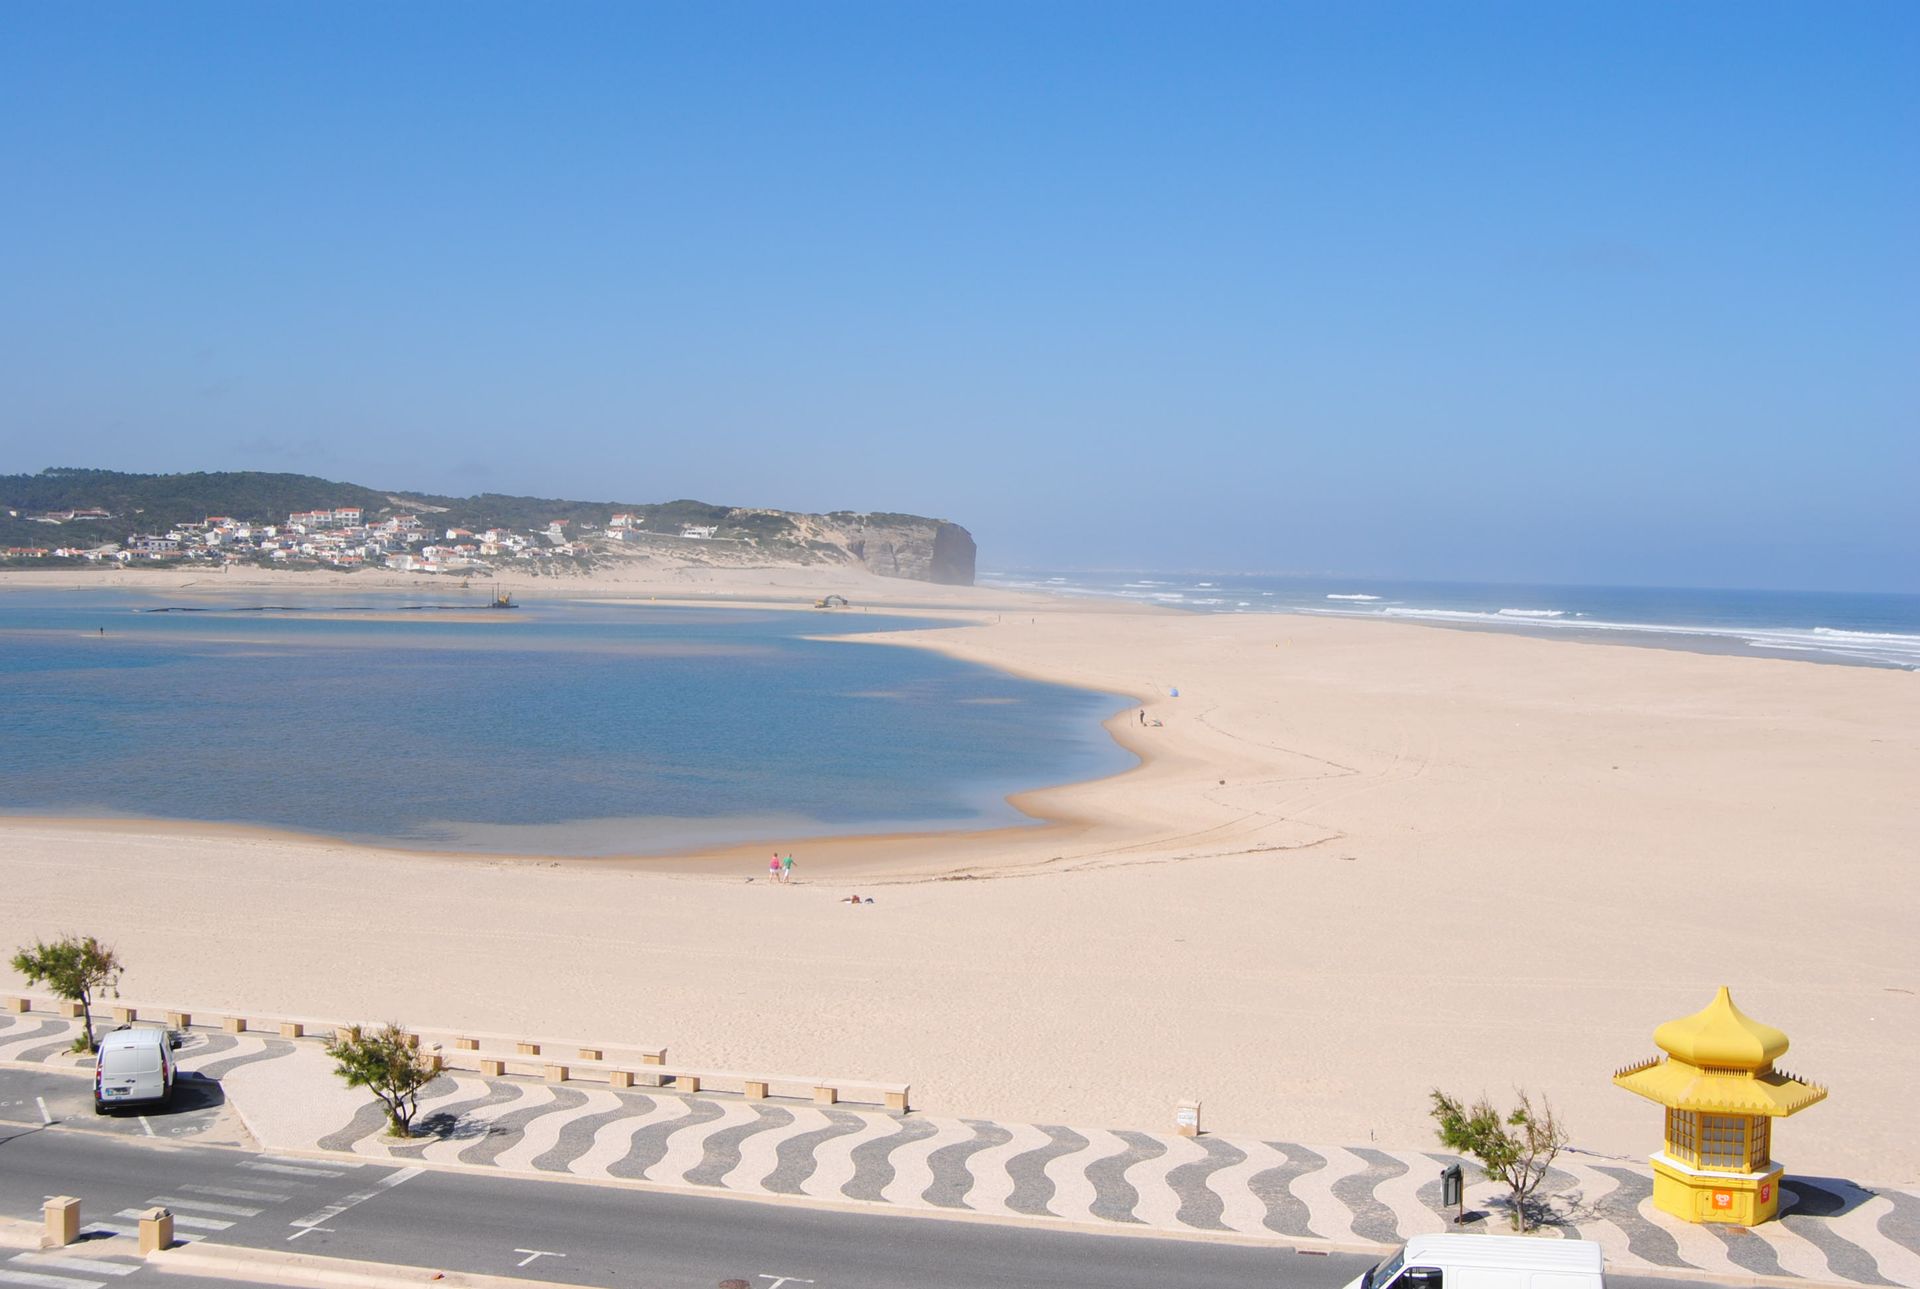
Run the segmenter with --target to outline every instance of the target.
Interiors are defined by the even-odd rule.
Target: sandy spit
[[[1129,775],[1024,796],[1051,828],[801,846],[795,886],[769,888],[760,851],[629,865],[445,859],[220,829],[16,819],[0,826],[0,948],[66,928],[113,940],[131,965],[125,990],[141,998],[665,1042],[676,1061],[911,1080],[924,1109],[1082,1126],[1167,1127],[1175,1099],[1200,1096],[1208,1128],[1300,1142],[1427,1148],[1426,1092],[1434,1086],[1504,1098],[1517,1083],[1552,1096],[1586,1150],[1633,1157],[1658,1146],[1658,1110],[1610,1086],[1611,1070],[1649,1052],[1655,1024],[1703,1006],[1718,983],[1794,1040],[1787,1067],[1832,1087],[1831,1099],[1778,1127],[1777,1154],[1795,1172],[1901,1183],[1920,1181],[1920,1106],[1906,1086],[1920,1058],[1920,872],[1910,860],[1920,821],[1920,690],[1909,673],[1453,631],[1397,623],[1276,616],[1203,617],[791,570],[697,570],[699,578],[569,585],[570,594],[786,604],[832,589],[866,603],[954,614],[956,625],[892,641],[1142,699],[1115,727],[1147,760]],[[876,900],[857,909],[837,901],[856,888]]]

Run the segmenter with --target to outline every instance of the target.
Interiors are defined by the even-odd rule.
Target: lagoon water
[[[0,600],[0,813],[233,822],[379,844],[484,853],[579,855],[642,854],[767,839],[788,848],[805,836],[998,826],[1028,821],[1004,800],[1010,792],[1114,774],[1135,763],[1099,726],[1125,699],[1024,680],[920,650],[858,642],[862,634],[919,625],[902,617],[536,602],[508,613],[412,609],[422,601],[460,602],[458,590],[415,595],[272,596],[282,610],[238,611],[207,601],[135,593],[9,591]]]

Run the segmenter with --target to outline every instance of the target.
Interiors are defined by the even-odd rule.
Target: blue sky
[[[1920,590],[1920,254],[1919,6],[1908,4],[899,4],[6,5],[0,22],[0,472],[74,463],[138,470],[280,468],[399,488],[933,512],[973,528],[986,564],[1330,572],[1412,577]]]

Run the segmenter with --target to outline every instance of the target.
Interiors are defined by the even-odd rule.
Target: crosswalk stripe
[[[28,1252],[14,1255],[10,1261],[33,1267],[44,1267],[118,1276],[124,1276],[139,1269],[139,1265],[115,1263],[102,1260],[51,1253],[40,1253]]]
[[[288,1193],[188,1184],[183,1184],[176,1188],[198,1195],[206,1195],[224,1198],[270,1202],[282,1202],[292,1197]]]
[[[314,1166],[316,1161],[307,1158],[272,1155],[263,1155],[258,1157],[268,1162],[285,1165]],[[327,1167],[345,1170],[353,1170],[366,1166],[361,1162],[337,1160],[330,1158],[323,1162]]]
[[[11,1271],[0,1267],[0,1283],[31,1286],[35,1289],[104,1289],[105,1282],[22,1271]]]
[[[314,1227],[319,1226],[349,1209],[374,1198],[382,1192],[404,1183],[422,1174],[426,1169],[417,1166],[397,1170],[378,1181],[365,1191],[351,1195],[313,1214],[289,1224],[298,1227]]]
[[[230,1229],[234,1224],[230,1221],[208,1218],[198,1218],[183,1214],[175,1213],[173,1219],[175,1226],[213,1231]],[[131,1208],[118,1211],[115,1217],[139,1219],[143,1216],[143,1211]]]
[[[139,1234],[138,1226],[104,1221],[91,1223],[82,1228],[83,1233],[116,1235],[137,1239]],[[184,1242],[196,1242],[204,1239],[204,1235],[188,1232],[176,1232],[175,1239]]]
[[[300,1167],[284,1164],[255,1161],[241,1162],[240,1167],[262,1172],[310,1178],[336,1178],[344,1175],[339,1171],[306,1166]]]
[[[216,1203],[197,1199],[162,1195],[150,1197],[144,1202],[150,1205],[161,1205],[176,1209],[186,1209],[232,1217],[244,1218],[259,1216],[261,1209]]]

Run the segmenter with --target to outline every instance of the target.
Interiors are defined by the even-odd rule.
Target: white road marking
[[[546,1256],[565,1258],[567,1254],[561,1253],[521,1248],[517,1248],[513,1251],[530,1255],[518,1263],[516,1267],[525,1267],[541,1257]]]
[[[240,1167],[257,1171],[309,1178],[335,1178],[344,1175],[334,1170],[310,1167],[297,1167],[283,1164],[254,1161],[241,1162]]]
[[[329,1159],[323,1161],[317,1161],[305,1158],[270,1155],[262,1155],[261,1159],[276,1164],[312,1167],[320,1162],[324,1162],[326,1167],[344,1170],[355,1170],[366,1166],[360,1162]]]
[[[259,1216],[261,1209],[215,1203],[197,1199],[163,1195],[148,1198],[145,1202],[150,1205],[162,1205],[172,1208],[184,1208],[226,1216],[245,1218]]]
[[[152,1126],[146,1115],[139,1115],[139,1121],[147,1136],[152,1137],[156,1135]]]
[[[286,1238],[289,1242],[300,1238],[316,1231],[327,1233],[332,1233],[335,1229],[322,1226],[308,1226],[299,1228]]]
[[[35,1099],[41,1114],[44,1123],[51,1125],[54,1120],[43,1097],[37,1096]]]
[[[417,1166],[400,1170],[382,1179],[367,1190],[349,1196],[315,1213],[289,1224],[298,1227],[313,1227],[332,1219],[351,1208],[374,1198],[381,1193],[422,1174],[426,1170]]]
[[[175,1213],[173,1217],[174,1224],[178,1227],[216,1231],[229,1229],[235,1224],[231,1221],[209,1218],[201,1218]],[[143,1210],[130,1209],[118,1211],[115,1217],[139,1219],[143,1216]]]
[[[787,1284],[815,1284],[814,1280],[788,1276],[777,1276],[770,1273],[759,1273],[757,1278],[775,1281],[768,1289],[778,1289]]]
[[[94,1222],[82,1228],[83,1234],[106,1234],[122,1236],[138,1239],[138,1226],[111,1222]],[[184,1242],[195,1242],[204,1239],[203,1235],[187,1232],[177,1232],[175,1239]]]
[[[0,1269],[0,1284],[15,1284],[43,1289],[104,1289],[104,1281],[81,1280],[66,1276],[56,1276],[29,1272]]]
[[[187,1184],[183,1184],[177,1188],[194,1194],[236,1199],[272,1202],[281,1202],[290,1198],[290,1194],[255,1190]]]
[[[9,1261],[27,1265],[118,1276],[128,1275],[140,1268],[138,1264],[124,1264],[62,1254],[26,1252],[14,1255]]]

